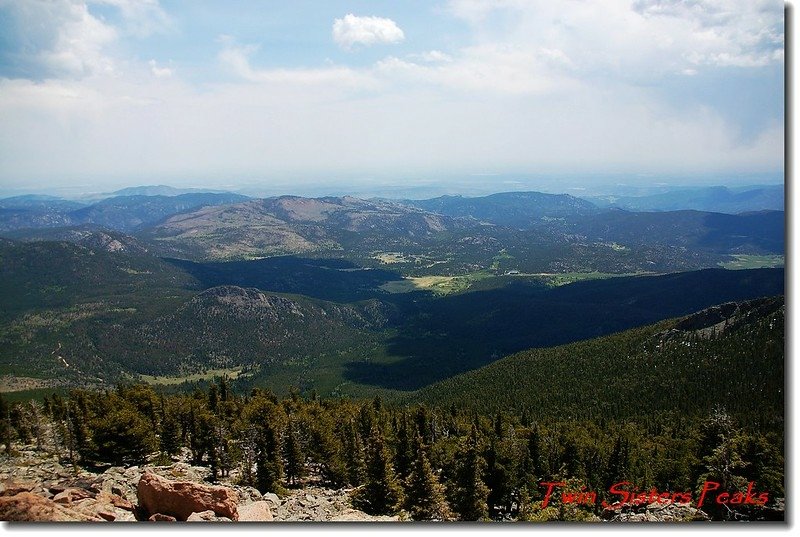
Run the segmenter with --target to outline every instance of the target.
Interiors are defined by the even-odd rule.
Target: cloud
[[[3,23],[4,38],[0,43],[0,76],[28,78],[36,80],[57,77],[78,78],[115,71],[117,64],[109,49],[118,42],[122,34],[144,37],[169,28],[170,20],[156,0],[3,0],[0,4],[0,19]],[[119,15],[118,25],[92,14],[89,6],[102,4],[115,7]]]
[[[760,67],[782,63],[784,42],[783,3],[773,0],[598,0],[565,4],[546,0],[498,0],[491,2],[476,0],[449,0],[448,11],[471,25],[482,39],[497,43],[508,43],[545,50],[558,50],[572,60],[571,67],[585,74],[604,72],[611,76],[642,80],[683,73],[687,69],[701,70],[718,67]]]
[[[172,76],[173,72],[172,69],[165,67],[159,67],[157,62],[154,60],[150,60],[148,63],[151,69],[153,75],[158,78],[164,78]]]
[[[448,11],[467,23],[465,34],[440,36],[424,45],[365,65],[306,60],[307,65],[286,64],[286,57],[270,57],[279,47],[264,49],[221,35],[216,56],[187,65],[152,52],[138,52],[124,39],[134,31],[123,15],[123,3],[114,0],[119,20],[94,16],[84,3],[63,0],[12,2],[0,0],[0,19],[10,11],[15,33],[0,35],[0,43],[13,42],[15,47],[0,49],[0,183],[60,178],[223,177],[278,178],[301,174],[323,178],[382,173],[466,176],[480,169],[501,173],[598,172],[737,172],[782,170],[783,154],[782,110],[773,112],[771,102],[782,103],[782,30],[772,3],[742,8],[761,23],[744,20],[728,2],[627,2],[623,0],[559,3],[538,0],[452,1]],[[379,32],[353,32],[347,16],[341,19],[341,47],[393,42]],[[741,134],[745,122],[716,103],[724,97],[735,107],[765,118],[747,137]]]
[[[254,68],[251,64],[250,57],[260,49],[257,45],[238,45],[232,37],[224,35],[218,38],[218,42],[222,43],[223,47],[218,56],[221,63],[237,76],[250,82],[305,86],[312,85],[328,85],[357,88],[369,87],[374,85],[374,81],[369,73],[364,72],[341,66],[330,66],[318,68],[298,68],[262,69]]]
[[[341,47],[347,50],[351,49],[354,45],[395,44],[403,41],[405,37],[403,32],[392,19],[368,16],[356,16],[348,13],[344,18],[334,20],[332,32],[334,41]]]
[[[439,50],[431,50],[420,53],[413,53],[408,55],[408,58],[414,60],[419,60],[428,63],[432,63],[453,62],[453,57]]]
[[[459,92],[477,92],[501,95],[540,94],[564,89],[573,84],[569,79],[551,69],[549,65],[553,60],[553,54],[530,50],[513,45],[483,44],[462,49],[457,57],[441,62],[434,63],[428,62],[419,63],[394,57],[388,57],[376,63],[374,69],[379,74],[394,80],[432,85]],[[566,60],[557,55],[559,64]]]
[[[0,76],[40,79],[50,77],[79,77],[99,72],[111,72],[114,68],[114,63],[104,52],[104,48],[117,39],[117,30],[90,14],[86,4],[67,0],[21,0],[0,3],[0,18],[8,21],[3,28],[9,47],[3,47],[0,51],[2,58],[0,62]]]

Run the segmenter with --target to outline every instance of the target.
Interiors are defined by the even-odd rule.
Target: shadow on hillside
[[[581,282],[545,291],[527,292],[519,287],[469,293],[424,301],[397,331],[397,335],[387,342],[387,355],[399,358],[392,363],[352,362],[345,364],[344,376],[348,380],[362,384],[400,390],[413,390],[490,363],[502,357],[528,348],[553,346],[606,335],[670,318],[687,315],[717,304],[784,294],[784,269],[761,269],[745,271],[711,270],[657,276],[620,278]]]

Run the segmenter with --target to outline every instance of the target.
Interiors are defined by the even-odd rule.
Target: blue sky
[[[600,177],[707,177],[763,177],[772,182],[783,173],[783,3],[770,0],[576,0],[316,1],[0,0],[0,186],[8,190],[80,185],[96,187],[158,183],[213,186],[248,184],[402,183],[406,181],[452,181],[472,177]]]

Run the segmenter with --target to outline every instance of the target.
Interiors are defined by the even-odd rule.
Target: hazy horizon
[[[480,196],[503,192],[532,191],[554,194],[569,194],[577,197],[611,195],[644,195],[670,190],[723,186],[733,189],[751,187],[784,185],[783,175],[766,173],[735,176],[653,176],[644,177],[640,175],[588,176],[572,175],[537,177],[513,175],[475,176],[460,180],[451,178],[443,180],[418,179],[404,182],[378,179],[366,179],[335,182],[304,182],[299,184],[288,181],[197,182],[155,181],[150,182],[110,183],[105,190],[91,183],[51,187],[6,188],[0,185],[0,199],[29,195],[39,195],[78,200],[106,196],[129,188],[158,187],[207,192],[230,192],[255,197],[270,197],[282,195],[292,195],[308,197],[341,196],[423,199],[445,195]]]

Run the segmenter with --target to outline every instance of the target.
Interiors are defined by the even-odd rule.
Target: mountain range
[[[573,196],[525,192],[503,193],[475,198],[449,196],[425,200],[400,200],[283,196],[256,200],[229,193],[182,193],[147,187],[86,204],[37,196],[0,199],[0,306],[0,369],[4,374],[65,379],[73,383],[106,384],[125,379],[151,378],[170,383],[220,370],[235,376],[239,389],[265,385],[284,393],[291,385],[325,394],[408,393],[485,366],[514,353],[594,340],[724,303],[784,294],[784,274],[783,265],[785,215],[781,210],[727,214],[693,210],[647,212],[601,207]],[[748,270],[723,270],[734,263]]]

